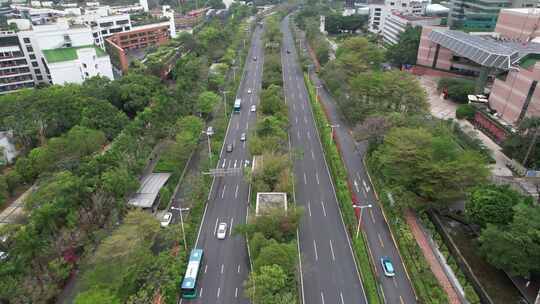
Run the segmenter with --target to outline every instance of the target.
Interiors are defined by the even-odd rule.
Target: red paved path
[[[435,255],[428,241],[426,236],[417,221],[416,215],[412,211],[408,210],[405,213],[405,218],[418,244],[422,251],[425,258],[429,265],[431,270],[446,293],[449,299],[449,303],[454,304],[461,304],[459,297]]]

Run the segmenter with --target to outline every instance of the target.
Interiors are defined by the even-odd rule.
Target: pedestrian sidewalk
[[[450,304],[461,304],[459,296],[446,274],[443,268],[432,249],[427,238],[418,221],[415,214],[410,209],[405,212],[405,219],[410,228],[412,233],[432,271],[439,283],[441,285],[448,297]]]

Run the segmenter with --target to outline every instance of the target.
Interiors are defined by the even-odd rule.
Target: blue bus
[[[235,101],[234,105],[234,109],[233,107],[235,113],[239,113],[241,108],[241,99],[239,98],[238,97]]]
[[[181,286],[182,298],[187,299],[193,299],[197,297],[197,282],[198,280],[200,267],[202,266],[203,253],[203,249],[193,249],[190,255],[187,268]]]

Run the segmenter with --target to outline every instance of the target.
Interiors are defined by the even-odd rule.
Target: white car
[[[256,110],[256,105],[252,105],[250,109],[251,112],[255,112]]]
[[[226,238],[227,227],[227,223],[222,222],[222,223],[219,224],[218,227],[216,235],[218,239],[222,240]]]
[[[252,90],[250,89],[248,89],[247,93],[250,94],[252,93]]]
[[[242,133],[240,137],[240,141],[246,141],[246,133]]]
[[[163,216],[160,222],[161,227],[166,227],[171,223],[172,219],[172,213],[170,212],[166,212]]]

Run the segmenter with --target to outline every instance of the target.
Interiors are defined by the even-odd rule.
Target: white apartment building
[[[370,9],[368,23],[368,30],[374,33],[381,34],[385,24],[386,20],[391,13],[395,12],[420,15],[424,13],[426,7],[430,2],[426,0],[373,0],[368,3]]]
[[[390,44],[394,44],[398,43],[400,34],[405,31],[407,25],[411,25],[412,27],[421,26],[431,26],[440,25],[441,21],[441,17],[430,17],[413,14],[400,13],[393,10],[387,17],[385,21],[384,25],[382,29],[382,36],[384,42]]]
[[[105,39],[116,33],[123,32],[131,30],[131,22],[130,15],[126,13],[122,14],[111,14],[111,9],[107,6],[102,7],[98,7],[94,9],[86,9],[84,14],[79,17],[81,22],[90,26],[92,30],[92,34],[94,38],[94,43],[104,50],[105,48]]]
[[[112,69],[109,56],[95,45],[91,27],[84,24],[74,24],[69,19],[59,18],[55,24],[36,25],[27,30],[22,30],[16,33],[3,33],[0,37],[0,45],[6,45],[4,49],[0,48],[0,94],[9,92],[27,87],[32,87],[40,83],[64,84],[68,82],[73,83],[82,83],[86,78],[99,75],[106,76],[113,79]]]

